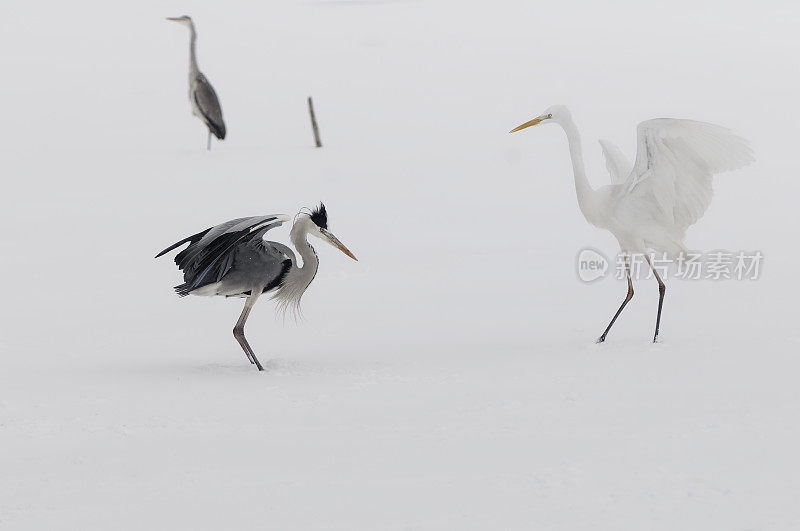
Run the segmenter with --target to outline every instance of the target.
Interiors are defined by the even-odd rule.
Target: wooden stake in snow
[[[313,131],[315,140],[315,144],[317,148],[323,147],[321,142],[317,123],[315,117],[312,99],[309,95],[308,100],[308,104],[311,121]]]

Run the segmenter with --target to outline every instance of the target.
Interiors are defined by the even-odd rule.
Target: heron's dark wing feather
[[[205,122],[211,132],[219,139],[224,139],[226,135],[226,129],[219,100],[213,87],[201,72],[195,78],[195,87],[193,95],[198,108],[202,114]]]
[[[256,218],[238,218],[223,223],[213,227],[204,234],[202,238],[177,254],[174,261],[180,270],[192,271],[200,255],[207,252],[209,247],[217,238],[225,233],[229,230],[241,223],[245,223]]]
[[[246,285],[248,279],[259,278],[264,284],[261,292],[266,293],[281,286],[286,275],[293,265],[294,253],[287,247],[276,242],[267,241],[255,236],[247,242],[237,245],[235,253],[232,270],[225,278],[223,282],[230,280],[232,285]],[[250,295],[252,290],[247,290],[234,296]]]
[[[170,250],[187,241],[191,242],[188,247],[176,255],[175,263],[184,273],[184,284],[175,288],[181,297],[205,285],[220,281],[232,266],[237,245],[247,242],[256,237],[261,237],[267,230],[279,226],[290,218],[288,216],[277,215],[240,218],[223,223],[171,246]]]
[[[280,274],[276,276],[264,287],[262,292],[265,293],[280,286],[283,280],[295,261],[295,256],[292,250],[287,246],[277,242],[263,240],[263,235],[262,238],[264,252],[280,260],[281,262],[281,269]]]
[[[207,233],[213,229],[209,228],[204,231],[188,237],[172,245],[158,253],[154,258],[157,258],[171,251],[176,248],[185,243],[190,242],[194,243],[198,241]]]

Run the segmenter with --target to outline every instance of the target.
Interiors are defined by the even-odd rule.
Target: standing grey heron
[[[168,17],[167,20],[177,22],[189,28],[191,33],[190,42],[189,83],[189,98],[192,109],[192,113],[203,121],[208,129],[207,149],[210,150],[212,134],[222,141],[226,135],[226,129],[219,100],[213,87],[198,67],[196,56],[196,47],[197,33],[192,20],[188,15],[179,17]]]
[[[237,297],[246,298],[244,308],[233,330],[234,335],[250,362],[256,365],[260,372],[263,368],[244,336],[244,326],[252,308],[262,294],[275,291],[271,298],[278,300],[279,309],[299,311],[300,299],[316,275],[319,262],[316,252],[306,239],[309,235],[317,237],[333,245],[353,260],[358,260],[329,230],[327,213],[324,203],[314,210],[297,214],[290,233],[290,239],[302,259],[302,265],[298,265],[295,253],[285,245],[265,239],[267,231],[290,220],[287,215],[269,215],[234,219],[189,236],[158,253],[157,258],[188,242],[188,246],[176,255],[175,262],[184,275],[184,283],[174,288],[179,296],[191,295]]]
[[[641,122],[637,129],[637,151],[635,161],[632,165],[617,147],[607,141],[600,141],[613,184],[593,189],[587,178],[583,161],[580,135],[569,111],[565,106],[558,105],[549,108],[541,115],[513,129],[511,133],[539,124],[558,124],[565,132],[572,161],[575,187],[580,210],[589,223],[608,230],[615,236],[625,257],[627,284],[626,297],[597,342],[603,342],[614,323],[634,294],[629,261],[630,254],[643,254],[658,283],[659,299],[653,343],[658,341],[660,322],[666,287],[647,254],[650,250],[674,256],[687,252],[684,243],[686,230],[703,216],[712,199],[712,175],[744,167],[755,159],[747,141],[721,126],[691,120],[661,118]]]

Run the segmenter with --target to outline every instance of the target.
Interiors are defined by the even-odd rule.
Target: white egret
[[[674,257],[686,251],[684,243],[686,229],[702,217],[712,198],[712,175],[740,168],[755,160],[746,140],[719,126],[691,120],[662,118],[641,122],[637,129],[637,152],[634,164],[630,163],[616,146],[604,140],[601,144],[613,184],[592,189],[585,172],[579,132],[568,109],[563,106],[553,106],[537,117],[513,129],[511,133],[539,124],[554,123],[560,125],[566,134],[573,167],[575,187],[580,210],[589,223],[610,231],[618,241],[623,254],[628,286],[627,295],[598,341],[603,342],[615,321],[634,294],[630,271],[630,255],[642,253],[653,271],[659,287],[659,298],[654,343],[658,338],[665,286],[647,254],[652,251]]]

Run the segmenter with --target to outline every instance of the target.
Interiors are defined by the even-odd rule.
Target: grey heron
[[[187,16],[168,17],[167,20],[177,22],[189,28],[190,32],[189,91],[189,98],[193,114],[202,120],[208,129],[207,149],[210,150],[212,134],[222,141],[226,135],[226,129],[219,100],[213,87],[198,67],[196,55],[196,47],[197,33],[191,17]]]
[[[175,262],[184,275],[184,282],[174,288],[179,296],[193,295],[235,297],[246,298],[244,308],[233,330],[233,334],[249,360],[262,372],[263,368],[244,336],[244,327],[251,309],[262,294],[273,292],[272,298],[278,301],[279,308],[297,310],[302,296],[316,275],[319,262],[317,254],[306,238],[310,235],[319,238],[337,248],[353,260],[358,260],[329,230],[326,207],[321,203],[315,210],[297,214],[290,232],[290,239],[302,260],[302,265],[298,264],[295,254],[288,246],[265,239],[267,231],[291,220],[287,215],[270,215],[234,219],[187,237],[158,253],[157,258],[186,243],[190,244],[175,256]]]

